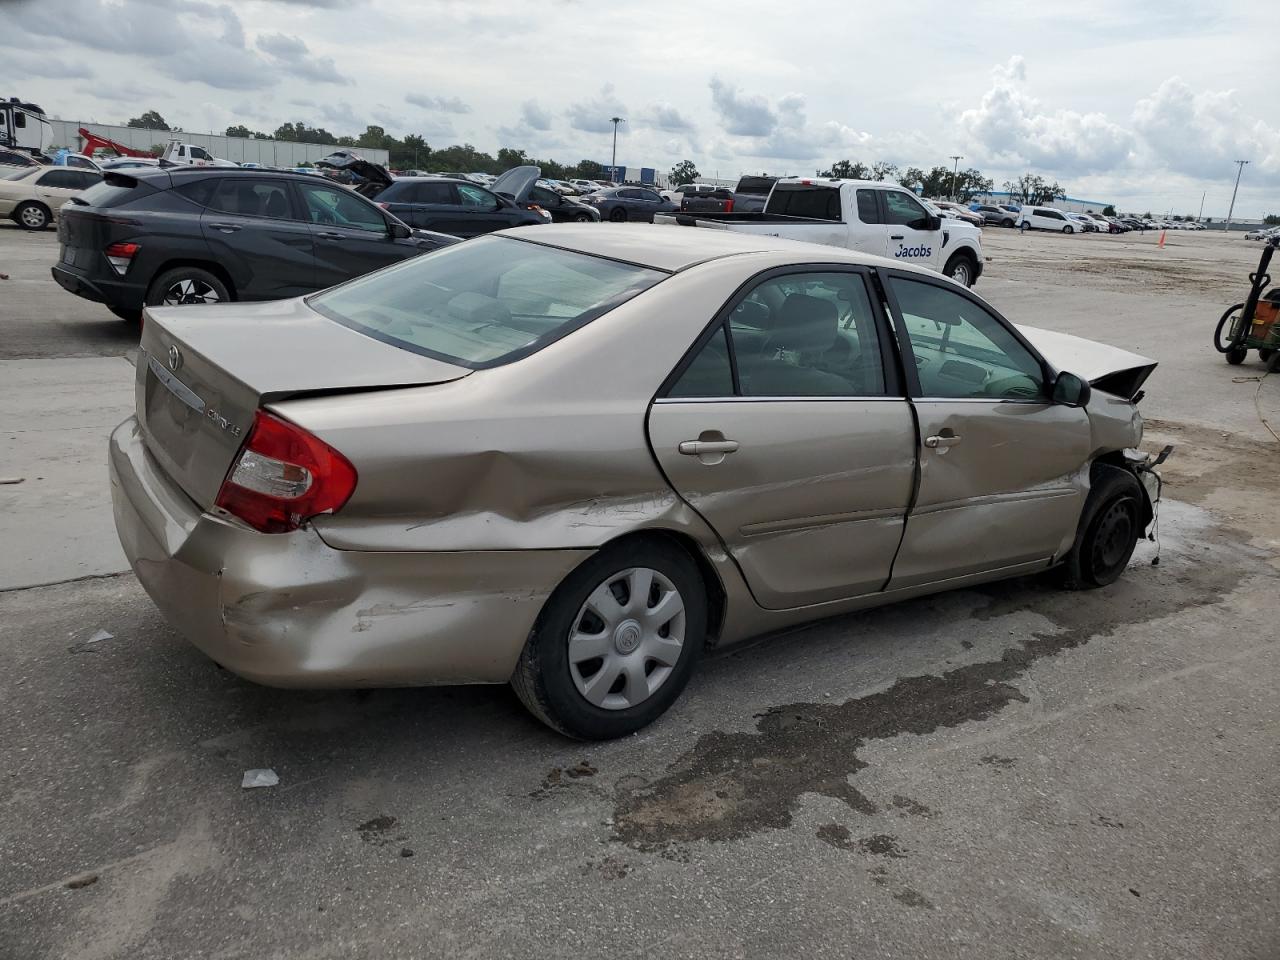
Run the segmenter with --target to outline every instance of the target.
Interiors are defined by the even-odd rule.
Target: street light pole
[[[624,118],[615,116],[610,118],[613,125],[613,144],[611,166],[611,177],[615,177],[617,172],[616,157],[617,135],[618,126],[621,122],[625,122]],[[618,178],[620,180],[625,178]]]
[[[1239,160],[1234,161],[1238,166],[1238,171],[1226,221],[1224,225],[1224,231],[1229,231],[1231,221],[1233,213],[1236,196],[1244,165],[1246,165],[1251,162],[1247,160]]]
[[[950,155],[954,162],[953,177],[951,188],[951,198],[953,202],[957,200],[956,191],[956,186],[958,171],[958,161],[965,158],[961,155]]]

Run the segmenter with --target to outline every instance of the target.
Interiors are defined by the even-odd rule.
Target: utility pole
[[[1224,225],[1224,231],[1229,231],[1239,184],[1244,166],[1251,162],[1247,160],[1238,160],[1234,161],[1238,166],[1238,171],[1226,221]]]
[[[1197,219],[1197,223],[1201,222],[1203,218],[1203,208],[1207,191],[1202,192],[1202,199],[1199,213]]]
[[[953,177],[951,188],[951,197],[952,201],[957,201],[956,190],[956,185],[958,170],[958,161],[965,158],[961,155],[950,155],[954,162]]]
[[[625,122],[624,118],[615,116],[610,118],[613,125],[613,145],[611,167],[611,179],[617,176],[616,151],[618,126],[621,122]],[[618,178],[619,183],[625,178]]]

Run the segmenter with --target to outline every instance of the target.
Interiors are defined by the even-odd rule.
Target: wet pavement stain
[[[981,757],[979,762],[985,765],[992,766],[1001,769],[1007,769],[1016,766],[1017,761],[1016,758],[1004,757],[992,754]]]
[[[842,825],[832,823],[819,826],[816,833],[818,839],[838,849],[849,850],[855,849],[856,845],[852,839],[850,831]]]
[[[381,815],[361,824],[356,828],[362,840],[367,843],[383,846],[390,842],[391,838],[387,835],[397,823],[397,819],[391,816]]]
[[[894,795],[892,799],[892,806],[912,816],[928,817],[932,812],[929,807],[910,798],[900,795]]]
[[[865,853],[895,859],[905,859],[906,855],[898,845],[897,836],[879,834],[860,839],[857,844],[859,849]]]
[[[926,898],[916,891],[910,888],[905,888],[893,895],[894,899],[908,906],[918,908],[932,909],[934,905]]]
[[[1231,563],[1217,557],[1217,562],[1169,565],[1132,573],[1104,592],[1074,593],[1047,586],[1041,579],[1021,579],[976,589],[991,602],[969,615],[979,622],[1030,610],[1057,623],[1060,632],[1040,633],[1004,650],[999,659],[965,665],[942,673],[901,678],[882,691],[841,703],[799,703],[775,707],[758,716],[755,732],[714,732],[704,735],[658,779],[642,788],[617,791],[613,818],[614,838],[638,850],[662,851],[684,843],[738,841],[761,831],[787,828],[803,795],[816,794],[843,801],[853,812],[877,814],[877,806],[848,781],[868,764],[857,755],[864,743],[910,734],[924,736],[943,728],[989,719],[1012,703],[1029,700],[1014,684],[1037,662],[1118,632],[1126,626],[1193,607],[1217,603],[1239,583]],[[1006,766],[1014,761],[993,755],[983,761]],[[833,833],[820,839],[837,846],[840,838]]]

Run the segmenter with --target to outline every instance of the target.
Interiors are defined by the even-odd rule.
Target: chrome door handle
[[[926,447],[945,450],[961,442],[962,437],[955,435],[935,435],[927,437],[923,442]]]
[[[709,441],[699,440],[687,440],[679,443],[678,450],[682,455],[697,456],[712,454],[726,454],[736,452],[739,448],[738,442],[730,440]]]

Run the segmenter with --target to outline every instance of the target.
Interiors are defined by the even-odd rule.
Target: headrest
[[[770,326],[771,316],[771,310],[766,304],[751,300],[745,300],[735,308],[733,319],[735,324],[756,329],[766,329]]]
[[[835,304],[828,300],[801,294],[792,294],[786,298],[776,316],[772,332],[772,342],[782,349],[802,352],[823,351],[831,347],[837,336],[838,324],[838,312]]]

